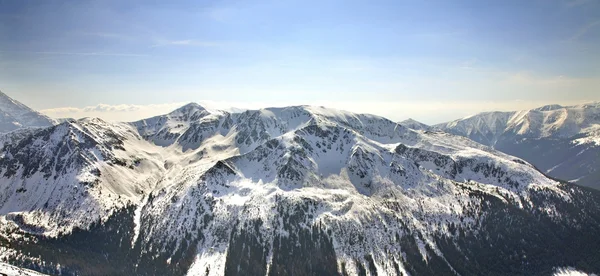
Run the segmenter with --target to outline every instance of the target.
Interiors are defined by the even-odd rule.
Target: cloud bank
[[[111,121],[122,121],[129,122],[151,117],[162,114],[165,114],[173,110],[186,104],[185,102],[181,102],[177,103],[155,104],[145,105],[123,104],[114,105],[104,104],[100,104],[93,106],[87,106],[82,108],[74,107],[61,107],[41,110],[40,112],[52,118],[73,118],[77,119],[85,117],[96,117]]]
[[[428,124],[440,123],[472,115],[480,112],[491,111],[509,111],[529,109],[549,104],[575,105],[593,101],[592,100],[566,101],[559,102],[514,100],[514,101],[380,101],[367,101],[363,102],[349,101],[325,101],[305,103],[304,104],[345,110],[357,113],[367,113],[382,116],[394,121],[401,121],[408,118],[412,118]],[[81,108],[73,107],[66,107],[41,110],[44,114],[54,118],[70,118],[97,117],[110,121],[134,121],[168,113],[188,103],[186,102],[143,105],[123,104],[115,105],[101,104]],[[208,109],[237,112],[268,107],[280,107],[298,105],[293,103],[283,102],[236,102],[202,101],[198,103]]]

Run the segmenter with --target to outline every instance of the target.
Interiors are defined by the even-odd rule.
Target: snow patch
[[[590,274],[576,270],[576,269],[571,267],[568,267],[564,268],[559,268],[555,269],[555,273],[552,275],[557,276],[597,276],[597,274]]]
[[[13,276],[44,276],[48,274],[43,274],[32,270],[21,268],[4,263],[0,263],[0,275]]]

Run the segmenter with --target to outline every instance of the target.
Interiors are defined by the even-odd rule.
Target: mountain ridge
[[[571,106],[551,105],[528,110],[508,112],[486,112],[433,126],[438,129],[466,137],[504,152],[526,159],[551,176],[570,181],[574,181],[585,186],[600,188],[600,172],[597,167],[600,156],[600,102],[593,102]]]
[[[408,128],[415,130],[431,130],[432,128],[432,127],[426,124],[420,122],[411,118],[399,122],[399,124],[409,127]]]
[[[42,114],[11,98],[0,90],[0,133],[4,133],[23,128],[28,128],[47,127],[55,124],[57,122]]]
[[[590,203],[600,198],[599,193],[549,179],[527,162],[459,136],[433,131],[416,131],[382,117],[311,106],[272,108],[233,113],[205,109],[198,105],[189,104],[170,113],[131,123],[114,123],[92,118],[64,122],[57,126],[23,132],[2,146],[0,169],[0,221],[0,259],[40,271],[67,274],[279,275],[304,274],[339,275],[410,274],[478,274],[491,272],[490,267],[473,265],[477,263],[501,262],[503,273],[517,274],[527,271],[542,274],[551,273],[557,267],[571,266],[586,271],[600,271],[593,261],[598,251],[580,249],[600,237],[600,209]],[[511,256],[513,250],[521,250],[534,261],[524,264],[522,256]],[[503,228],[497,219],[509,221],[516,227]],[[580,250],[556,251],[568,244]],[[515,236],[524,237],[525,243],[514,243]],[[540,235],[547,236],[541,248]]]

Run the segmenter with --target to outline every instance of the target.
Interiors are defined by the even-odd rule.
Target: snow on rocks
[[[529,191],[541,188],[560,195],[559,183],[547,178],[526,162],[460,137],[439,132],[415,131],[384,118],[318,107],[305,106],[254,110],[231,114],[223,111],[210,111],[191,103],[169,114],[131,123],[109,123],[96,119],[83,119],[40,130],[2,149],[3,158],[0,164],[0,214],[24,231],[33,232],[29,225],[35,225],[36,234],[54,236],[104,220],[119,208],[136,205],[132,247],[139,246],[142,252],[171,252],[174,259],[179,252],[191,250],[196,253],[188,275],[222,275],[227,266],[226,258],[234,236],[261,240],[270,251],[264,256],[270,270],[277,241],[303,232],[318,233],[324,247],[329,245],[337,256],[337,267],[347,267],[348,275],[357,275],[356,264],[372,267],[381,274],[392,274],[405,270],[403,249],[395,245],[400,240],[414,240],[424,261],[441,254],[433,236],[453,236],[453,228],[475,229],[482,198],[470,196],[473,190],[491,195],[521,207],[534,204],[528,200]],[[555,212],[543,206],[548,214]]]

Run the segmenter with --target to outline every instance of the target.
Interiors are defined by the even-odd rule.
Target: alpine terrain
[[[398,124],[400,124],[411,129],[416,130],[431,130],[432,128],[432,127],[428,125],[415,120],[411,118],[408,119],[403,121]]]
[[[467,137],[475,141],[492,147],[497,150],[525,159],[550,176],[570,181],[582,185],[600,189],[600,102],[573,106],[550,105],[534,109],[515,112],[487,112],[435,126],[440,129],[451,133]]]
[[[310,106],[271,108],[233,113],[206,109],[196,104],[189,104],[168,114],[130,123],[111,123],[92,118],[66,121],[58,125],[4,136],[0,156],[0,262],[55,275],[549,275],[569,269],[589,273],[600,272],[600,192],[550,178],[527,162],[459,136],[437,131],[416,131],[381,117]],[[569,145],[592,148],[582,134]],[[581,131],[569,128],[565,135]],[[577,110],[592,110],[585,105]],[[585,117],[591,122],[591,111]]]
[[[33,110],[8,96],[0,91],[0,133],[4,133],[19,129],[25,128],[46,127],[54,125],[54,120]]]

